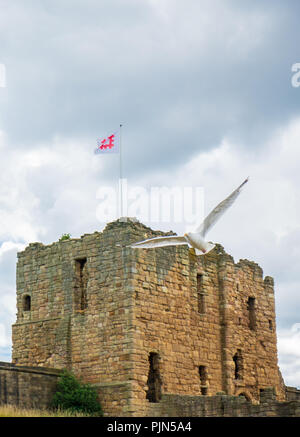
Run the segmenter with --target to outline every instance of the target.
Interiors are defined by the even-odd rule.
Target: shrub
[[[72,412],[81,412],[90,415],[102,416],[103,415],[101,406],[98,400],[98,396],[96,388],[88,384],[83,383],[76,379],[74,374],[65,370],[60,377],[58,381],[57,390],[53,397],[52,404],[53,407],[63,410],[68,410]]]
[[[63,234],[59,240],[60,241],[62,241],[67,240],[71,238],[71,234],[69,233],[65,233],[67,234]]]

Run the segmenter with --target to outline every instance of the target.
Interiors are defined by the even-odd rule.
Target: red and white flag
[[[97,147],[94,152],[95,154],[110,153],[119,153],[120,146],[119,135],[119,134],[120,133],[116,132],[104,138],[98,138],[97,141]]]

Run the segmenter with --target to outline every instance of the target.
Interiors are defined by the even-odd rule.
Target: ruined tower
[[[259,401],[261,391],[272,386],[278,401],[285,401],[285,388],[278,366],[273,278],[263,276],[262,269],[255,263],[245,260],[235,263],[219,244],[209,255],[197,257],[193,249],[183,246],[141,250],[125,247],[130,243],[167,233],[154,231],[138,222],[118,220],[107,225],[103,231],[85,235],[80,238],[61,241],[45,246],[39,243],[30,244],[24,251],[18,254],[17,277],[17,319],[13,327],[13,363],[20,365],[70,369],[84,380],[97,385],[104,410],[111,415],[149,415],[165,393],[183,396],[213,396],[220,392],[230,395],[243,395],[253,402]]]

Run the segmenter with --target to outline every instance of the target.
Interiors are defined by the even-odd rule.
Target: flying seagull
[[[152,238],[132,244],[128,247],[141,249],[150,248],[156,248],[165,246],[182,245],[187,245],[195,249],[196,255],[204,255],[211,251],[216,245],[203,239],[207,233],[223,214],[234,202],[240,193],[243,186],[247,183],[249,178],[248,178],[224,200],[217,205],[208,215],[195,231],[186,233],[182,236],[161,236]]]

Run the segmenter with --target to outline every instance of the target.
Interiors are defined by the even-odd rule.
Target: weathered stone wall
[[[147,415],[153,406],[150,397],[168,394],[198,396],[204,393],[212,396],[221,391],[229,395],[245,394],[249,399],[258,400],[261,388],[275,387],[278,400],[285,400],[285,389],[277,364],[276,330],[273,280],[267,276],[264,280],[262,271],[257,264],[244,260],[237,264],[219,245],[206,256],[198,257],[186,246],[141,250],[125,247],[131,242],[163,234],[152,230],[139,223],[117,221],[107,225],[104,231],[46,246],[34,242],[18,256],[17,277],[17,320],[13,327],[13,362],[19,365],[40,366],[71,369],[84,380],[98,385],[100,397],[107,415]]]
[[[124,244],[140,236],[147,228],[139,224],[129,224],[117,222],[108,225],[103,233],[95,233],[91,235],[85,235],[80,239],[66,240],[47,246],[37,243],[31,244],[22,252],[18,254],[17,277],[17,319],[12,328],[13,344],[12,362],[19,365],[40,366],[72,369],[76,375],[91,383],[105,383],[123,384],[134,379],[133,368],[133,333],[135,329],[133,322],[135,291],[132,286],[132,279],[135,273],[132,267],[131,259],[134,254],[131,249],[115,246],[120,242]],[[86,305],[82,305],[78,263],[86,259],[85,267],[86,281]],[[121,414],[129,409],[129,405],[132,395],[128,393],[126,402],[120,403],[117,413]],[[30,310],[25,306],[26,296],[30,296]]]
[[[99,399],[105,416],[114,417],[131,416],[132,412],[130,406],[130,400],[132,396],[132,381],[125,381],[123,382],[111,382],[95,384],[94,386],[98,389]]]
[[[224,314],[221,323],[224,371],[224,382],[223,391],[229,394],[237,395],[241,392],[248,394],[251,399],[259,400],[259,390],[271,386],[275,388],[278,400],[285,400],[285,387],[277,363],[277,344],[273,279],[269,277],[263,278],[262,269],[255,263],[246,260],[242,260],[235,265],[231,256],[219,254],[219,294],[221,298],[220,310]],[[241,351],[242,359],[242,378],[234,379],[235,364],[233,360],[234,354],[239,350]],[[249,298],[254,301],[252,328],[251,327],[251,318],[249,310]]]
[[[145,398],[149,368],[149,353],[159,354],[159,368],[161,389],[164,394],[186,394],[199,396],[205,388],[205,394],[212,395],[222,391],[229,395],[245,394],[249,400],[258,401],[261,389],[271,386],[275,388],[278,400],[285,401],[285,387],[277,363],[277,351],[273,280],[269,277],[263,278],[263,272],[257,264],[244,260],[235,265],[233,258],[224,252],[223,248],[218,245],[214,251],[203,257],[196,257],[193,250],[183,246],[148,250],[135,251],[134,269],[136,273],[133,282],[135,291],[134,334],[135,353],[133,357],[136,386],[136,394],[132,402],[135,411],[142,415],[147,413],[150,404]],[[254,298],[254,327],[250,329],[250,316],[248,308],[248,297]],[[238,350],[241,356],[240,373],[236,378],[234,357]],[[201,309],[198,305],[197,275],[201,275]],[[205,366],[206,380],[203,387],[199,373],[199,366]]]
[[[37,408],[41,409],[45,408],[49,408],[53,396],[56,390],[57,382],[60,372],[54,369],[38,368],[18,366],[8,363],[0,362],[0,404],[6,404],[15,405],[21,408]]]
[[[150,417],[300,417],[300,401],[280,402],[276,400],[276,396],[272,388],[267,388],[261,393],[260,402],[253,404],[244,397],[240,396],[216,395],[211,397],[203,396],[163,395],[160,403],[151,405],[149,412]]]
[[[222,389],[222,378],[220,340],[220,323],[218,293],[212,293],[205,296],[206,314],[199,314],[198,309],[196,284],[197,270],[197,259],[186,247],[172,247],[161,249],[141,251],[135,251],[135,262],[134,267],[137,272],[134,279],[134,287],[136,294],[134,319],[135,335],[134,373],[138,382],[134,402],[136,411],[142,414],[146,412],[149,403],[145,398],[149,368],[149,356],[150,352],[159,354],[159,369],[163,393],[190,394],[200,395],[199,365],[205,365],[208,370],[208,395]],[[204,278],[204,287],[211,285],[214,290],[214,279],[216,275],[216,266],[212,265],[210,272],[211,276]]]

